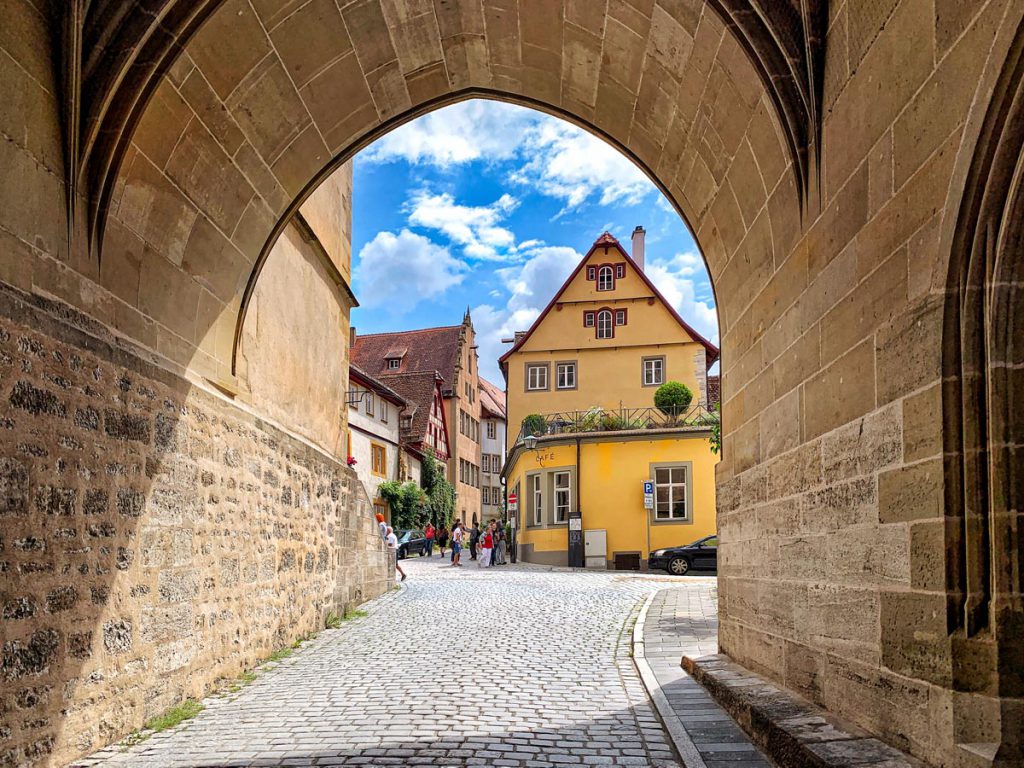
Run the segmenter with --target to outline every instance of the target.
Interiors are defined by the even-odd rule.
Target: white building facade
[[[483,521],[504,518],[504,491],[500,475],[505,458],[506,434],[506,420],[505,393],[489,382],[480,378],[480,389],[481,421],[480,428],[481,462],[481,507]]]
[[[404,481],[409,474],[409,457],[400,445],[400,416],[406,401],[387,386],[351,366],[350,371],[348,436],[348,462],[356,472],[374,506],[374,511],[383,514],[390,521],[390,512],[379,494],[379,486],[386,481]]]

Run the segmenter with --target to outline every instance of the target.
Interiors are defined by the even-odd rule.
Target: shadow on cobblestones
[[[408,561],[408,588],[367,604],[368,615],[324,634],[232,697],[208,700],[206,710],[177,731],[161,733],[123,752],[114,746],[79,764],[83,766],[165,768],[368,765],[499,766],[612,765],[677,766],[675,755],[648,698],[631,657],[630,629],[646,594],[666,585],[666,580],[622,578],[622,574],[514,568],[488,570],[447,568],[436,559]]]

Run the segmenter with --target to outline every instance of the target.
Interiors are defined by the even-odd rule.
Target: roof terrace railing
[[[711,427],[720,421],[718,413],[699,404],[684,409],[676,408],[664,410],[654,407],[608,409],[601,407],[548,414],[531,414],[524,418],[516,442],[521,442],[528,437],[540,437],[552,435],[691,427]]]

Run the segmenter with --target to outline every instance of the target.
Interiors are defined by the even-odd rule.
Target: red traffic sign
[[[514,491],[508,495],[508,503],[513,504],[517,503],[517,495]]]

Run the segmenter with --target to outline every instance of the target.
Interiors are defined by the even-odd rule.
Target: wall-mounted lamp
[[[537,440],[536,436],[531,435],[524,437],[524,445],[527,450],[532,450],[536,449],[537,445]]]

